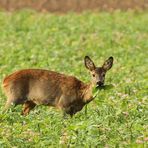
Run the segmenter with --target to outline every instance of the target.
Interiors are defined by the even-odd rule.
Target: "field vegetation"
[[[7,75],[17,70],[27,68],[39,68],[53,70],[70,75],[73,75],[85,82],[90,82],[90,76],[84,65],[84,56],[89,55],[95,62],[100,67],[109,56],[113,56],[115,60],[113,67],[106,75],[106,84],[114,86],[110,89],[106,90],[100,90],[98,96],[80,112],[76,114],[73,118],[63,119],[62,112],[52,107],[38,106],[26,117],[19,115],[23,106],[11,107],[7,113],[3,114],[2,110],[6,101],[6,97],[0,88],[0,148],[6,148],[55,147],[74,147],[81,148],[97,147],[99,148],[104,147],[108,148],[117,147],[131,147],[146,148],[148,141],[148,97],[147,99],[148,87],[147,83],[148,77],[147,69],[148,41],[148,13],[144,12],[134,12],[130,11],[126,12],[115,11],[111,13],[105,12],[85,12],[81,14],[71,13],[59,15],[47,13],[39,13],[32,11],[25,10],[11,13],[9,12],[0,12],[0,83],[2,83],[3,78]]]

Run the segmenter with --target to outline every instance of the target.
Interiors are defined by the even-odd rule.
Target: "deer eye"
[[[103,77],[105,77],[105,74],[103,74]]]
[[[95,74],[91,75],[94,77],[95,77]]]

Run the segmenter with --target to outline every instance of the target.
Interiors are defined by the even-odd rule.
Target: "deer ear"
[[[112,67],[113,63],[113,57],[109,57],[104,63],[102,67],[103,69],[107,71]]]
[[[88,57],[90,56],[85,56],[84,61],[86,68],[90,70],[91,71],[95,70],[95,67],[96,69],[94,62]]]

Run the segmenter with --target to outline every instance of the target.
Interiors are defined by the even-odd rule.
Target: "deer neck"
[[[89,83],[87,84],[83,84],[82,91],[82,97],[85,104],[86,102],[86,104],[93,100],[94,99],[93,96],[92,91],[94,87],[93,83]]]

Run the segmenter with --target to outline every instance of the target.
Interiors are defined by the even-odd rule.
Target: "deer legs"
[[[24,103],[23,108],[22,115],[26,115],[25,116],[29,114],[30,110],[31,110],[37,105],[35,103],[31,101],[28,101]]]

